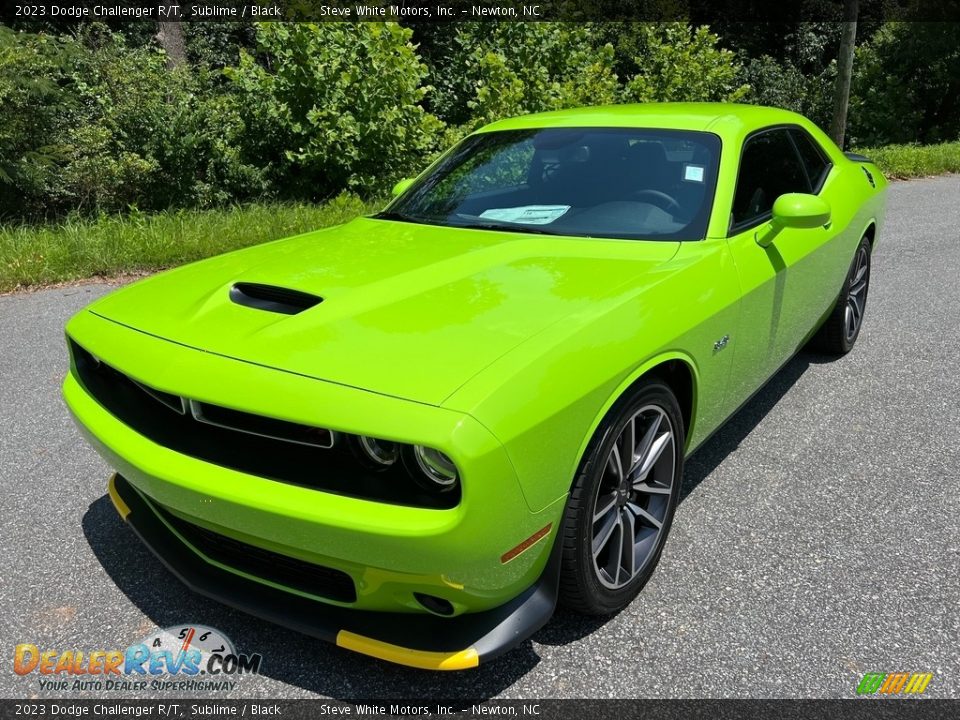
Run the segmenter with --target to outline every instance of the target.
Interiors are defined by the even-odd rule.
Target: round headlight
[[[357,441],[363,458],[369,461],[376,467],[381,467],[385,468],[394,465],[400,457],[400,446],[398,443],[365,436],[360,436]]]
[[[457,470],[452,460],[445,454],[435,449],[417,445],[414,449],[414,456],[417,465],[423,476],[439,490],[446,490],[452,488],[456,485],[458,478]]]

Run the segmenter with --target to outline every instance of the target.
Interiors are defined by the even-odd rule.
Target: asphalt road
[[[156,627],[198,622],[224,630],[241,651],[263,653],[263,676],[243,678],[229,697],[425,698],[430,697],[851,697],[863,672],[924,671],[935,673],[927,696],[960,698],[960,290],[960,176],[895,184],[891,187],[887,228],[877,251],[865,327],[854,352],[837,362],[805,354],[794,360],[687,464],[686,488],[661,565],[635,604],[611,620],[588,620],[563,612],[524,646],[498,662],[469,673],[439,675],[390,666],[325,645],[194,596],[179,585],[119,521],[104,493],[108,467],[79,439],[59,395],[59,384],[67,366],[61,328],[68,317],[110,287],[91,285],[0,297],[0,654],[0,697],[64,697],[10,671],[14,644],[30,641],[46,648],[95,650],[125,647]]]

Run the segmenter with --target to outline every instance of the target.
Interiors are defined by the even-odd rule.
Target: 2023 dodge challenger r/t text
[[[120,514],[168,568],[194,590],[262,617],[375,657],[424,668],[455,669],[475,666],[517,645],[548,621],[558,600],[586,614],[613,613],[633,600],[657,565],[679,499],[684,459],[808,341],[835,355],[850,351],[860,331],[869,283],[871,252],[883,222],[885,179],[866,158],[842,153],[814,124],[790,112],[739,105],[670,104],[579,109],[501,120],[463,139],[414,181],[402,181],[385,211],[335,227],[197,262],[127,286],[78,313],[66,326],[72,366],[63,386],[66,400],[83,433],[116,470],[108,491]]]

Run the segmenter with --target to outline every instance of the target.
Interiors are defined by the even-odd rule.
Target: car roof
[[[478,132],[490,132],[507,130],[565,127],[623,127],[677,129],[715,132],[720,135],[739,134],[763,127],[780,124],[798,124],[806,126],[809,122],[799,114],[777,108],[735,103],[642,103],[576,108],[532,114],[500,120],[481,128]]]

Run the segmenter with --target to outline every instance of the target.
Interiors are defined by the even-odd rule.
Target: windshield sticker
[[[684,168],[684,180],[699,183],[704,181],[704,166],[687,164]]]
[[[530,205],[511,208],[492,208],[481,213],[479,217],[486,219],[497,220],[515,223],[538,225],[549,224],[565,214],[572,207],[568,205]]]

